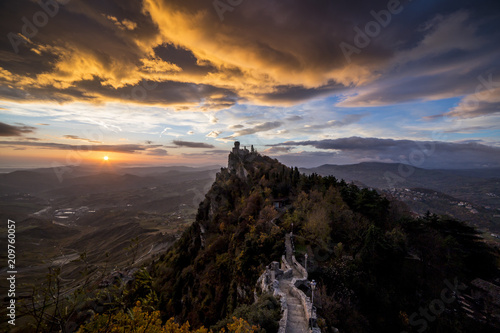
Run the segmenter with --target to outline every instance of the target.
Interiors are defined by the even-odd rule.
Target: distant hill
[[[213,169],[176,166],[177,167],[167,167],[108,169],[70,166],[65,169],[50,168],[16,171],[5,174],[0,174],[0,194],[28,193],[34,195],[42,195],[46,197],[57,196],[78,195],[135,189],[151,186],[156,186],[165,184],[180,183],[192,180],[210,180],[220,168]]]
[[[301,171],[309,174],[314,172],[320,175],[332,175],[338,178],[347,181],[359,181],[369,186],[381,189],[398,188],[424,187],[438,190],[458,188],[465,184],[484,184],[489,182],[488,178],[493,178],[500,182],[500,169],[491,170],[487,169],[461,170],[449,170],[427,169],[419,168],[403,164],[389,163],[366,162],[352,165],[332,165],[328,164],[313,168],[302,168]]]

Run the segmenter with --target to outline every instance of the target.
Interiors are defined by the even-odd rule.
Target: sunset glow
[[[394,1],[389,11],[387,0],[347,4],[343,2],[321,1],[312,5],[306,2],[243,1],[221,11],[205,1],[184,2],[161,0],[127,1],[91,1],[91,5],[83,5],[81,1],[57,2],[57,12],[31,36],[22,36],[27,19],[44,10],[36,1],[2,2],[0,70],[0,150],[10,158],[0,161],[0,166],[35,165],[48,159],[44,152],[50,151],[57,163],[81,163],[103,159],[101,152],[113,153],[113,163],[128,161],[141,164],[202,163],[223,165],[233,141],[238,140],[289,165],[349,164],[370,161],[411,163],[413,151],[437,141],[440,147],[419,160],[416,166],[434,168],[468,168],[500,166],[500,83],[498,38],[500,21],[498,3],[485,1],[464,2]]]

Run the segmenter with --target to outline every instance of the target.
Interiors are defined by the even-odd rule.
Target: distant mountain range
[[[332,175],[339,179],[343,179],[348,182],[354,182],[369,187],[377,188],[382,190],[396,188],[425,188],[439,191],[452,196],[485,204],[489,202],[500,204],[500,201],[492,200],[493,196],[486,196],[485,193],[491,193],[500,196],[500,169],[443,170],[433,169],[423,169],[401,164],[381,163],[369,162],[351,165],[332,165],[328,164],[313,168],[302,168],[301,171],[307,174],[316,173],[323,176]]]
[[[358,181],[370,186],[382,189],[386,189],[394,187],[423,187],[436,186],[449,185],[461,186],[463,181],[476,182],[480,179],[488,179],[495,178],[500,180],[500,168],[484,169],[425,169],[403,164],[393,163],[363,162],[363,163],[348,165],[337,165],[327,164],[313,168],[300,168],[302,172],[309,174],[314,172],[321,175],[333,175],[340,179],[347,181]]]
[[[198,168],[181,166],[157,167],[132,167],[118,168],[106,167],[69,166],[57,168],[45,168],[26,170],[20,170],[0,175],[0,194],[28,193],[33,194],[45,193],[47,195],[68,195],[73,193],[78,195],[140,188],[150,186],[180,183],[188,181],[205,179],[208,183],[220,168],[219,166],[211,166]]]

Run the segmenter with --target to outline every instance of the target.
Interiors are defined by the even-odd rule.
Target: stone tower
[[[240,142],[239,141],[235,141],[234,144],[234,146],[232,150],[233,154],[238,155],[239,155],[240,146]]]

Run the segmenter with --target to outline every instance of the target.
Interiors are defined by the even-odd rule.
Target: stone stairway
[[[287,279],[282,279],[280,282],[280,289],[285,293],[288,313],[286,328],[285,333],[304,333],[308,332],[308,321],[301,302],[291,291],[291,283],[294,278],[300,279],[304,277],[302,275],[292,264],[293,276]],[[286,250],[286,258],[291,264],[293,252],[290,239],[290,235],[287,235],[285,240]]]
[[[315,318],[315,312],[311,313],[312,307],[311,300],[299,289],[295,286],[302,284],[303,285],[307,283],[308,273],[295,258],[290,234],[287,234],[285,239],[286,251],[281,260],[281,264],[275,261],[266,267],[266,271],[260,276],[256,284],[255,298],[257,299],[258,292],[265,293],[271,293],[281,301],[282,315],[279,325],[279,333],[322,333],[318,327],[309,330],[309,317]]]
[[[308,322],[302,305],[298,298],[295,297],[290,291],[290,287],[291,279],[281,280],[281,285],[282,291],[286,294],[287,298],[286,300],[287,302],[288,314],[286,328],[286,333],[304,333],[308,332]]]

